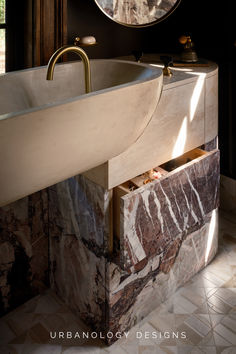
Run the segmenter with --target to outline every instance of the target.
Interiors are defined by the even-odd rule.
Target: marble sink
[[[158,103],[162,87],[162,70],[147,65],[117,60],[91,60],[92,92],[84,95],[83,67],[81,61],[55,65],[54,81],[46,81],[46,67],[41,67],[0,75],[0,206],[4,205],[70,177],[102,164],[123,152],[135,142],[143,132],[150,121]]]

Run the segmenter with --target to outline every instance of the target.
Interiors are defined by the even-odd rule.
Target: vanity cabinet
[[[137,141],[126,151],[94,169],[51,187],[49,193],[50,217],[50,237],[51,279],[52,287],[77,314],[81,318],[95,330],[114,333],[113,337],[106,340],[109,344],[116,340],[115,333],[127,331],[169,297],[181,286],[200,270],[207,265],[217,252],[218,240],[217,212],[219,203],[219,151],[217,147],[217,66],[213,64],[206,68],[201,68],[197,71],[176,71],[172,78],[165,78],[162,94],[151,121]],[[148,176],[151,169],[159,171],[158,179],[145,180],[144,176]]]
[[[131,147],[121,154],[94,169],[63,181],[1,209],[0,217],[2,221],[4,232],[9,236],[13,231],[18,239],[18,247],[25,248],[27,257],[31,257],[31,249],[21,235],[29,235],[25,231],[30,230],[32,240],[38,235],[37,253],[33,247],[33,255],[29,270],[33,280],[42,279],[45,273],[45,262],[49,263],[50,286],[78,316],[95,331],[114,334],[106,340],[109,345],[116,340],[116,333],[127,331],[173,294],[181,286],[200,270],[208,264],[217,252],[218,240],[217,211],[219,203],[219,151],[217,147],[217,66],[213,63],[207,68],[201,68],[197,71],[176,71],[172,78],[165,78],[161,97],[150,122],[143,133]],[[39,269],[34,268],[38,253],[48,255]],[[156,170],[159,173],[154,180],[152,172]],[[14,243],[7,247],[12,249]]]

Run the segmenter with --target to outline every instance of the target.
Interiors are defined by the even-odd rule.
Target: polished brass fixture
[[[169,77],[173,75],[173,74],[169,67],[167,66],[166,65],[163,69],[163,75],[165,76],[169,76]]]
[[[173,64],[173,58],[171,56],[163,55],[164,56],[160,56],[161,61],[164,63],[163,74],[165,76],[169,76],[170,78],[173,74],[169,67],[170,64]]]
[[[66,45],[58,49],[51,57],[48,63],[46,79],[49,80],[53,80],[53,77],[55,65],[58,60],[63,54],[71,52],[75,53],[79,56],[80,56],[82,60],[84,65],[85,81],[85,89],[86,93],[92,92],[91,91],[91,78],[90,63],[87,55],[83,49],[77,46],[70,45]]]

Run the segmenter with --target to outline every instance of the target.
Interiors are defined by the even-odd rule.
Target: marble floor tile
[[[216,347],[214,346],[210,346],[206,347],[198,346],[198,347],[203,353],[210,354],[217,354]]]
[[[221,323],[221,322],[225,316],[225,314],[211,314],[209,315],[210,317],[212,328],[214,328],[217,324]]]
[[[196,315],[201,314],[205,314],[205,315],[209,314],[210,310],[207,302],[203,303],[201,306],[200,305],[194,313]]]
[[[191,301],[190,301],[186,298],[180,294],[178,294],[174,299],[174,313],[182,314],[187,313],[192,313],[197,310],[198,306],[197,306]]]
[[[189,352],[192,354],[202,354],[203,352],[200,348],[196,347],[195,347]]]
[[[201,288],[216,288],[217,286],[214,282],[206,278],[200,273],[198,274],[192,279],[192,283],[198,288],[198,287]],[[222,284],[224,283],[223,281]]]
[[[176,314],[174,318],[175,324],[175,328],[178,328],[189,316],[189,314]]]
[[[206,296],[204,290],[202,292],[200,296],[200,294],[195,292],[193,287],[192,289],[191,289],[187,287],[183,287],[180,292],[181,296],[188,300],[189,301],[193,304],[198,307],[202,305],[206,300]]]
[[[178,338],[177,343],[180,344],[190,344],[196,346],[200,343],[203,337],[193,329],[185,323],[182,323],[177,329],[178,332],[183,333],[183,332],[186,333],[186,338]]]
[[[21,349],[20,347],[18,348],[11,345],[0,345],[0,353],[3,354],[23,354],[23,345]]]
[[[158,348],[154,346],[139,346],[138,351],[135,353],[140,354],[177,354],[177,348],[169,347],[162,347]]]
[[[159,331],[174,330],[175,328],[175,315],[173,314],[167,313],[157,316],[153,316],[149,321],[154,328]]]
[[[184,354],[199,353],[203,353],[200,349],[195,346],[185,345],[181,345],[183,346],[178,345],[177,348],[177,353],[180,354]]]
[[[114,346],[116,347],[111,346],[110,348],[100,352],[106,354],[104,353],[120,354],[127,354],[128,352],[121,346]],[[133,350],[134,347],[133,346],[129,346],[129,349]],[[139,349],[138,348],[138,347],[136,344],[135,350]],[[92,352],[90,353],[92,354],[94,353]],[[95,351],[94,354],[96,353]],[[84,353],[86,353],[85,351]],[[89,353],[91,352],[87,352]]]
[[[210,309],[212,309],[218,313],[221,314],[221,313],[225,314],[229,313],[233,306],[231,306],[224,302],[220,297],[216,296],[216,293],[210,297],[209,298],[207,301],[208,304]]]
[[[208,298],[212,296],[219,288],[205,288],[204,291],[205,289],[206,298]]]
[[[45,314],[49,314],[57,312],[60,308],[61,306],[59,302],[60,301],[55,300],[53,296],[47,296],[47,294],[43,295],[45,296],[40,297],[37,304],[34,312],[36,313]]]
[[[227,304],[232,307],[236,306],[236,295],[235,288],[219,288],[214,294],[215,296],[220,298],[221,299]]]
[[[223,347],[216,347],[217,353],[218,354],[235,354],[236,352],[236,347],[225,348]]]
[[[134,354],[138,353],[139,347],[137,343],[136,344],[124,346],[121,346],[121,349],[125,351],[123,352],[129,354]],[[113,353],[112,350],[111,353]]]
[[[233,275],[231,279],[225,283],[224,283],[223,287],[226,288],[236,288],[236,275]]]
[[[220,274],[216,275],[212,272],[208,270],[208,267],[201,272],[201,275],[209,281],[214,284],[215,287],[219,287],[221,286],[227,281],[231,278],[231,274],[230,274],[225,278],[227,279],[221,279]]]
[[[97,347],[93,346],[83,347],[85,346],[78,347],[80,346],[64,347],[63,345],[62,349],[61,354],[75,354],[79,353],[90,354],[98,354],[102,353],[101,349]]]
[[[11,342],[16,336],[15,334],[6,322],[0,320],[0,345],[3,345]]]
[[[38,345],[33,344],[29,345],[25,345],[23,349],[24,350],[24,354],[61,354],[62,352],[62,347],[59,345]]]
[[[204,324],[201,320],[194,316],[190,316],[183,322],[189,327],[201,336],[204,337],[210,332],[211,328],[209,325]]]
[[[183,292],[185,288],[186,289],[190,291],[190,292],[195,294],[196,295],[200,296],[201,298],[205,298],[206,296],[205,288],[200,287],[196,287],[195,283],[193,282],[192,284],[191,280],[182,287],[184,288],[181,288],[180,289],[181,292],[181,289],[183,289]]]
[[[206,314],[195,314],[193,315],[207,326],[211,328],[212,327],[211,322],[210,315]]]
[[[161,345],[165,340],[165,338],[159,334],[167,331],[172,331],[171,327],[171,323],[167,318],[167,322],[163,322],[163,326],[160,326],[159,323],[154,322],[146,323],[142,326],[140,327],[136,333],[136,339],[138,339],[139,345],[143,346],[150,345]],[[175,341],[174,346],[176,343]]]
[[[234,332],[229,329],[221,323],[215,326],[214,330],[216,332],[220,335],[230,343],[234,345],[236,345],[236,336]]]
[[[177,354],[178,352],[178,348],[176,347],[170,346],[162,347],[161,345],[160,349],[160,353],[169,354]]]
[[[220,323],[232,332],[233,332],[233,333],[236,338],[236,323],[235,319],[233,319],[229,316],[225,316]]]
[[[198,347],[204,348],[203,347],[209,348],[207,347],[211,346],[215,346],[215,343],[213,331],[211,330],[201,341],[198,345]]]
[[[226,347],[228,346],[232,346],[232,344],[228,341],[225,339],[220,335],[216,332],[214,330],[213,334],[216,347],[217,346],[222,346]]]

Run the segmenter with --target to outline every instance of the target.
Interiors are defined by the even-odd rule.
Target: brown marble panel
[[[49,188],[49,208],[50,230],[50,237],[57,237],[60,235],[66,236],[69,235],[75,235],[93,252],[97,255],[101,255],[107,251],[107,246],[109,231],[109,191],[89,180],[80,174],[78,176],[68,179]]]
[[[56,293],[73,311],[81,319],[94,330],[105,330],[105,271],[105,259],[102,257],[98,257],[92,252],[73,234],[68,236],[62,236],[52,238],[50,244],[51,274],[51,287]]]
[[[47,190],[43,190],[8,205],[0,208],[0,314],[3,314],[17,307],[49,286],[48,275],[48,199]]]
[[[57,184],[49,189],[50,243],[50,261],[51,265],[50,273],[51,287],[68,305],[82,319],[92,328],[98,330],[105,330],[105,318],[106,311],[105,306],[106,302],[105,297],[105,260],[104,256],[107,250],[107,235],[109,227],[109,203],[108,192],[82,176],[77,176]]]
[[[205,216],[214,209],[218,207],[219,201],[219,151],[214,151],[207,155],[196,159],[178,168],[159,180],[153,182],[121,198],[121,222],[120,226],[121,232],[120,238],[121,248],[121,267],[128,268],[138,264],[145,259],[162,253],[166,246],[182,233],[188,234],[203,225]]]
[[[215,138],[206,143],[201,146],[201,150],[202,149],[206,151],[211,151],[218,148],[218,137],[216,136]]]
[[[108,330],[114,333],[118,331],[124,332],[137,323],[164,301],[172,295],[177,289],[191,278],[195,274],[209,263],[216,253],[218,244],[218,236],[217,211],[215,210],[206,216],[203,225],[197,230],[187,235],[182,234],[179,238],[172,241],[161,255],[157,255],[150,259],[142,270],[129,274],[112,262],[107,264],[107,301],[109,309],[109,317]]]

